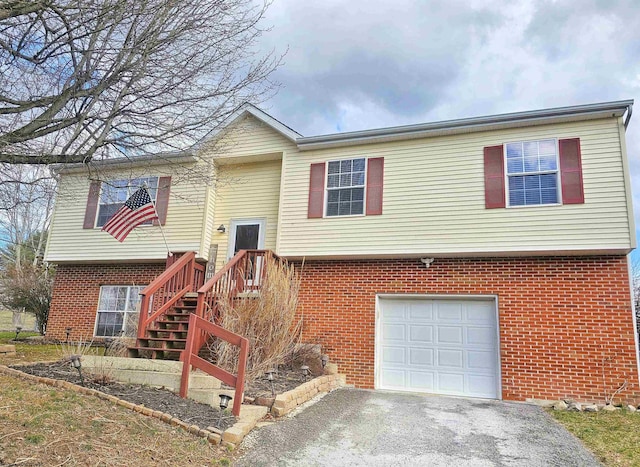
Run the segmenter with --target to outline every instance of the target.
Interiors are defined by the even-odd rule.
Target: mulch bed
[[[276,395],[292,390],[318,375],[311,375],[305,380],[300,370],[296,368],[280,366],[274,378],[273,385],[274,391]],[[254,397],[264,397],[269,398],[273,397],[271,383],[267,380],[265,375],[265,377],[255,381],[245,387],[245,396]]]
[[[229,413],[224,413],[220,423],[220,410],[207,404],[200,403],[189,399],[183,399],[176,394],[168,390],[144,386],[112,382],[102,383],[92,380],[90,374],[84,374],[84,386],[93,389],[115,396],[123,400],[136,404],[142,404],[146,407],[167,413],[191,425],[196,425],[202,428],[214,426],[224,431],[235,423],[235,417]],[[67,362],[56,362],[54,363],[41,363],[25,366],[12,366],[16,369],[32,375],[67,381],[79,385],[80,379],[77,371]]]

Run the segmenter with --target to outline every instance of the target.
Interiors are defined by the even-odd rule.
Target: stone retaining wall
[[[308,401],[321,392],[328,392],[346,384],[346,376],[341,374],[332,374],[318,377],[305,383],[290,391],[288,391],[277,396],[271,409],[271,413],[277,417],[284,416],[300,405]]]

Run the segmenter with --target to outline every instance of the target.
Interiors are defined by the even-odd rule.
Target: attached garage
[[[376,336],[376,388],[388,390],[431,393],[500,399],[500,362],[496,300],[492,297],[484,298],[435,298],[396,295],[378,297]]]

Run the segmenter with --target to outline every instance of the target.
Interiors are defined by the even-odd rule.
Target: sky
[[[263,50],[287,51],[283,65],[272,77],[281,84],[279,92],[260,107],[305,136],[437,121],[459,118],[637,98],[635,113],[627,130],[627,145],[632,177],[637,236],[640,232],[640,5],[637,0],[466,0],[327,0],[319,1],[275,0],[267,13],[266,23],[273,28],[262,39]]]

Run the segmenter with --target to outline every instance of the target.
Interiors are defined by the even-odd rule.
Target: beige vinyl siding
[[[90,262],[128,260],[164,260],[168,254],[159,226],[142,226],[133,230],[122,244],[99,228],[82,229],[89,187],[89,183],[86,174],[63,174],[61,178],[45,260],[52,262],[73,261]],[[200,251],[205,203],[206,186],[199,182],[197,177],[190,181],[184,174],[177,176],[173,175],[166,223],[163,228],[169,245],[172,251]],[[171,173],[170,169],[161,167],[148,167],[144,173],[119,172],[115,171],[111,172],[113,179],[144,175],[164,175]]]
[[[282,151],[297,148],[294,143],[267,125],[251,116],[246,116],[225,130],[221,137],[209,143],[204,149],[205,153],[212,154],[215,160],[224,164],[226,159],[233,159],[237,158],[250,159],[261,156],[270,155],[274,158],[281,158]]]
[[[448,254],[486,254],[619,249],[629,249],[631,242],[617,118],[465,134],[286,154],[283,196],[281,212],[279,254],[294,257]],[[574,137],[581,138],[585,204],[579,205],[518,207],[501,209],[484,209],[484,192],[483,148],[511,141]],[[307,210],[310,164],[330,160],[363,157],[385,157],[383,214],[378,216],[338,217],[307,220]]]
[[[216,205],[214,227],[223,223],[228,230],[224,234],[214,231],[211,243],[218,245],[218,251],[216,271],[227,261],[228,240],[230,233],[230,223],[232,219],[266,218],[265,249],[275,249],[278,224],[278,217],[281,171],[281,161],[277,160],[249,164],[229,165],[220,168],[220,179],[225,181],[218,186],[216,196]]]

